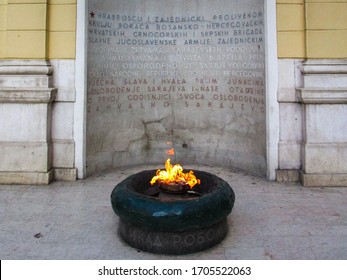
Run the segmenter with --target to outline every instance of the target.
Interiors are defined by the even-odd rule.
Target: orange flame
[[[166,154],[169,155],[174,155],[175,153],[174,148],[171,149],[166,151]]]
[[[156,173],[156,177],[155,175],[150,182],[151,185],[158,181],[167,184],[173,183],[188,184],[192,189],[196,184],[200,184],[200,180],[196,178],[192,170],[187,173],[183,173],[183,169],[179,164],[175,164],[173,167],[170,162],[170,159],[166,159],[165,166],[166,170],[162,170],[158,169]]]

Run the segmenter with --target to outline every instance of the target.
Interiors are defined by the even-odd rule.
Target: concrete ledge
[[[45,173],[37,172],[0,172],[0,184],[14,184],[33,185],[45,185],[50,183],[53,179],[53,169],[52,169]]]
[[[76,181],[77,179],[77,169],[75,168],[54,168],[54,180],[59,181]]]
[[[308,187],[347,187],[347,173],[341,174],[332,174],[334,173],[326,174],[306,174],[302,171],[300,171],[300,180],[303,186]]]

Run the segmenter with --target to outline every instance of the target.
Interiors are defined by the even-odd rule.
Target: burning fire
[[[150,182],[151,185],[155,184],[157,181],[161,183],[168,184],[172,183],[181,184],[183,185],[188,184],[192,189],[196,184],[200,184],[200,180],[196,178],[196,177],[191,169],[188,173],[183,173],[183,169],[179,164],[175,164],[173,167],[170,162],[170,158],[166,160],[165,165],[166,170],[162,170],[158,169],[156,173],[156,177],[155,175]]]

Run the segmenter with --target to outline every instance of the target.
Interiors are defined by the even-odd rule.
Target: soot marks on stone
[[[167,141],[171,139],[173,133],[170,123],[167,123],[166,119],[164,118],[160,118],[160,119],[152,121],[146,121],[142,120],[143,126],[144,124],[145,134],[148,140],[163,141]]]

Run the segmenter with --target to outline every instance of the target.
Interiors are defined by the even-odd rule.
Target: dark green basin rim
[[[156,170],[147,170],[131,175],[117,185],[111,193],[111,202],[114,212],[122,219],[139,227],[155,231],[160,231],[177,232],[197,229],[210,226],[224,219],[231,211],[233,207],[235,199],[235,195],[233,190],[227,182],[215,175],[208,172],[193,170],[197,177],[204,177],[209,178],[209,184],[214,184],[210,191],[202,196],[192,200],[182,200],[170,202],[162,202],[156,199],[142,194],[133,190],[133,184],[143,177],[147,178],[154,174]]]

